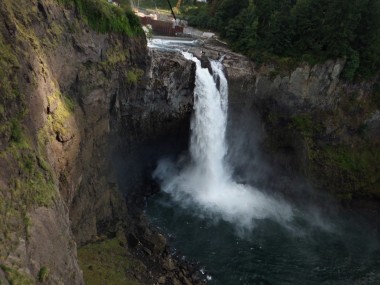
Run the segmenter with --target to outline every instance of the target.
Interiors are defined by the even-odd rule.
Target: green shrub
[[[13,120],[11,123],[11,135],[10,137],[11,141],[15,142],[16,143],[20,143],[22,140],[22,136],[23,136],[22,132],[22,128],[20,122],[17,120]]]
[[[315,155],[315,159],[314,166],[319,169],[320,174],[323,175],[324,179],[330,183],[331,183],[332,187],[336,187],[335,191],[339,194],[340,198],[352,197],[352,195],[359,196],[369,196],[373,195],[380,198],[380,170],[378,162],[380,158],[380,153],[378,147],[374,146],[356,147],[353,148],[346,145],[338,145],[334,146],[330,145],[326,145],[326,146],[319,148]]]
[[[138,17],[129,9],[123,9],[107,2],[103,0],[57,0],[62,4],[69,6],[70,5],[74,6],[75,9],[79,16],[84,18],[92,28],[96,31],[102,33],[113,32],[122,34],[127,36],[144,35]]]
[[[5,114],[5,109],[3,105],[1,103],[0,105],[0,120]]]
[[[40,269],[40,270],[38,274],[38,278],[39,282],[41,282],[42,283],[46,281],[49,275],[49,269],[47,267],[43,266]]]
[[[311,116],[312,115],[306,114],[302,114],[293,117],[291,127],[295,129],[301,133],[304,137],[310,137],[314,134],[315,130],[315,125]]]
[[[84,279],[86,284],[97,285],[107,284],[110,285],[122,284],[131,285],[138,285],[140,284],[133,275],[135,274],[143,274],[144,267],[139,262],[135,261],[133,257],[123,245],[127,242],[124,238],[120,238],[116,237],[116,238],[104,240],[99,242],[86,244],[86,245],[78,249],[78,256],[79,264],[83,272]]]
[[[62,95],[63,101],[63,102],[65,106],[68,110],[69,112],[73,112],[76,106],[76,104],[75,100],[67,95],[62,94],[64,95]]]
[[[143,70],[137,69],[133,69],[135,70],[129,70],[127,73],[127,82],[130,84],[135,84],[144,73]]]
[[[1,269],[5,272],[7,281],[8,281],[10,285],[30,285],[34,284],[32,278],[23,272],[15,268],[7,267],[9,266],[0,265]]]
[[[353,80],[357,70],[359,68],[360,64],[360,58],[359,53],[353,50],[352,50],[347,58],[346,64],[344,68],[342,73],[342,77],[350,81],[352,81]]]
[[[17,83],[18,82],[16,78],[20,65],[18,60],[16,51],[12,45],[5,41],[0,31],[0,120],[5,120],[2,122],[0,121],[0,125],[4,126],[5,121],[11,122],[11,118],[17,118],[24,110],[25,105],[22,101],[22,97],[18,91],[19,87]],[[17,139],[17,134],[13,134],[15,135],[14,139]]]

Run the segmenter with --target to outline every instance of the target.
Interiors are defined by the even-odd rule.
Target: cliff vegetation
[[[313,0],[245,0],[241,1],[225,0],[210,0],[207,4],[184,7],[184,12],[191,25],[216,31],[237,51],[244,53],[257,62],[280,61],[288,60],[306,61],[312,64],[330,59],[341,58],[346,58],[347,62],[343,75],[346,79],[351,80],[355,78],[371,78],[377,73],[380,62],[380,2],[376,0],[359,1],[355,0],[344,1],[340,0],[327,1]]]
[[[77,14],[93,28],[94,30],[102,33],[113,32],[119,33],[128,36],[134,36],[143,34],[139,20],[134,14],[129,6],[123,6],[123,8],[107,3],[103,0],[57,0],[58,2],[63,4],[67,7],[74,8]]]
[[[122,64],[126,70],[130,60],[130,50],[124,46],[130,38],[141,38],[141,42],[145,45],[145,38],[139,22],[130,9],[123,9],[103,1],[57,1],[53,0],[35,1],[13,1],[5,0],[0,2],[0,178],[0,284],[35,284],[39,282],[47,284],[83,284],[83,278],[76,259],[76,246],[69,223],[68,210],[71,206],[72,198],[78,186],[77,181],[84,175],[78,162],[80,136],[84,125],[78,101],[78,91],[66,86],[75,85],[80,69],[90,71],[81,60],[91,63],[98,60],[97,68],[105,71],[114,69]],[[91,43],[97,37],[97,45],[105,45],[104,54]],[[75,172],[80,175],[73,178]],[[109,112],[109,105],[104,108]]]

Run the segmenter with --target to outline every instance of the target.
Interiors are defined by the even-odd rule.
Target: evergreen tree
[[[359,68],[360,74],[361,74],[367,77],[373,73],[379,70],[380,64],[380,0],[368,0],[362,14],[361,20],[358,26],[356,31],[357,37],[353,45],[356,50],[360,53],[360,58],[361,60]]]
[[[299,59],[305,56],[315,60],[325,60],[329,58],[346,58],[347,62],[344,74],[347,79],[352,79],[357,72],[367,77],[372,75],[378,71],[380,64],[380,0],[243,0],[239,1],[233,0],[209,0],[207,6],[208,10],[192,17],[190,23],[213,29],[229,42],[233,48],[249,55],[254,55],[262,53],[294,57]]]

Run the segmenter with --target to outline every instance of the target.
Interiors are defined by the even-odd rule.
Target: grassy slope
[[[139,273],[143,267],[139,262],[135,261],[131,255],[128,252],[126,248],[126,240],[119,237],[101,241],[83,246],[78,251],[78,256],[80,265],[83,271],[86,284],[91,285],[103,285],[101,284],[114,285],[122,284],[129,285],[138,285],[140,284],[133,275]]]

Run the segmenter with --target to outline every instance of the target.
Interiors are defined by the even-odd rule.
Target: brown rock
[[[158,280],[158,283],[161,284],[165,284],[166,280],[166,277],[165,276],[161,276]]]
[[[163,263],[163,266],[166,270],[171,271],[175,270],[176,269],[176,265],[174,260],[173,259],[169,257],[170,258],[165,259]]]

